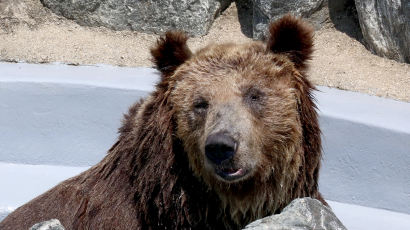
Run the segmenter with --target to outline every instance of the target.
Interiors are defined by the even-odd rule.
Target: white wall
[[[410,104],[361,94],[320,87],[321,92],[316,93],[320,111],[320,123],[321,127],[324,153],[320,178],[320,189],[326,198],[343,202],[410,213]]]
[[[122,116],[134,102],[147,95],[152,89],[157,76],[152,69],[146,68],[131,69],[108,66],[86,66],[76,67],[64,65],[39,65],[4,63],[0,65],[0,130],[4,134],[0,136],[0,161],[13,163],[79,166],[89,166],[97,163],[115,141],[121,122]]]

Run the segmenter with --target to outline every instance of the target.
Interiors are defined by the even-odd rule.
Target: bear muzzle
[[[215,173],[225,180],[229,181],[233,181],[239,179],[247,174],[247,170],[243,168],[237,167],[233,162],[233,158],[237,152],[239,143],[232,137],[228,133],[224,132],[217,132],[219,133],[212,134],[207,137],[205,144],[205,154],[208,160],[214,165]]]
[[[233,157],[237,150],[238,145],[236,140],[226,133],[222,132],[217,132],[219,133],[212,134],[207,137],[205,144],[205,153],[208,159],[212,162],[217,165],[219,165],[224,161],[231,159]]]

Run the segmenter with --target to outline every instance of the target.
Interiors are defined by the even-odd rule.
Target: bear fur
[[[270,25],[270,36],[266,42],[255,41],[245,44],[212,44],[192,54],[188,47],[186,34],[179,32],[167,32],[151,51],[156,68],[161,72],[161,79],[153,93],[144,100],[133,105],[125,116],[118,140],[101,162],[77,176],[67,180],[14,211],[0,223],[0,229],[27,229],[36,223],[54,218],[59,219],[66,229],[240,229],[252,221],[279,212],[294,199],[300,197],[310,197],[318,199],[326,204],[318,191],[318,179],[321,156],[321,143],[319,125],[312,92],[314,88],[306,76],[307,61],[311,58],[313,43],[313,30],[299,19],[289,15]],[[229,135],[235,142],[235,154],[216,163],[208,159],[205,148],[209,135]]]

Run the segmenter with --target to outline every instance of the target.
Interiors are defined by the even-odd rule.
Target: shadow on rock
[[[349,36],[357,40],[363,44],[363,35],[360,26],[356,8],[354,0],[328,0],[328,4],[330,20],[332,21],[336,29],[347,34]]]

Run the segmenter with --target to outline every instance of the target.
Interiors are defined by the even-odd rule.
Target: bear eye
[[[252,101],[256,101],[260,100],[260,95],[256,94],[252,94],[250,97],[250,98]]]
[[[200,99],[196,101],[193,106],[194,107],[194,111],[198,113],[201,113],[207,110],[209,106],[208,102],[207,101],[203,99]]]
[[[253,103],[261,102],[263,97],[263,93],[259,90],[255,88],[251,88],[246,92],[245,96],[248,102]]]
[[[265,100],[266,100],[264,92],[258,89],[253,86],[245,88],[244,90],[243,99],[243,101],[251,110],[256,116],[260,116],[265,106]]]

